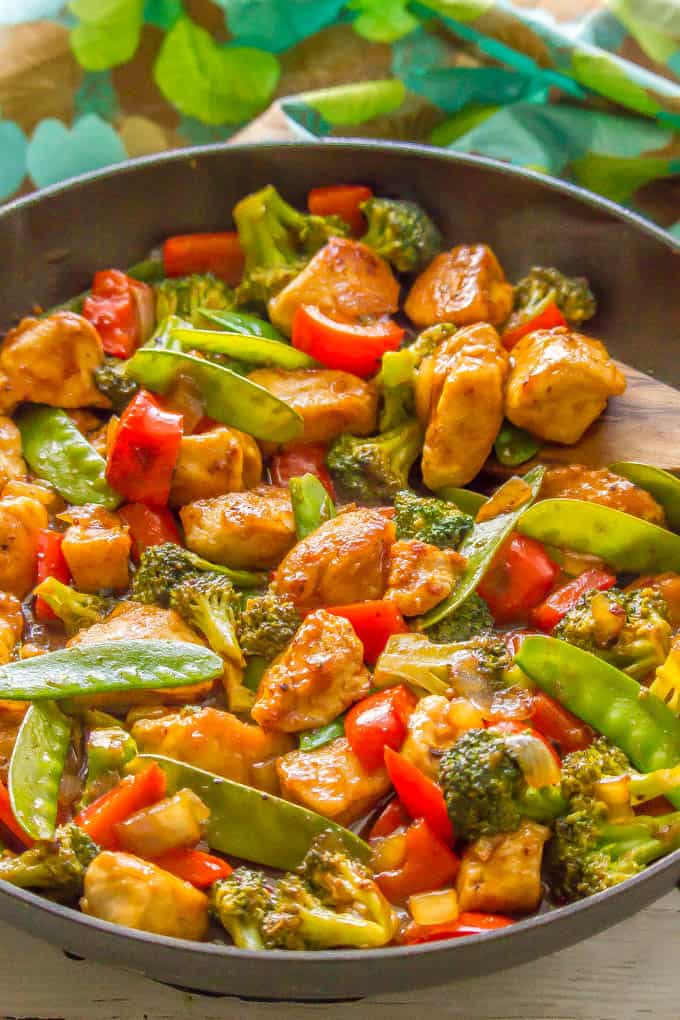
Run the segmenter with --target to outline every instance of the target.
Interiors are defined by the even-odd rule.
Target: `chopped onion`
[[[408,907],[414,921],[421,926],[441,925],[458,919],[459,911],[457,895],[454,889],[444,889],[411,896],[408,901]]]
[[[207,821],[210,811],[192,790],[184,789],[174,795],[135,813],[115,827],[116,835],[122,848],[141,857],[148,858],[158,857],[171,850],[186,847],[193,847],[200,841],[202,833],[201,826]]]
[[[383,838],[379,838],[371,841],[372,855],[370,865],[373,872],[378,873],[393,871],[401,867],[404,861],[406,852],[406,839],[404,830],[399,830]]]
[[[505,735],[506,746],[518,763],[528,784],[538,788],[559,783],[561,778],[561,772],[554,755],[546,745],[542,739],[528,732],[516,734]]]

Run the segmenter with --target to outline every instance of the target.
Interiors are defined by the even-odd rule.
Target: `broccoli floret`
[[[561,787],[563,796],[570,801],[572,810],[584,805],[588,799],[595,798],[616,809],[635,806],[657,797],[677,794],[680,790],[680,764],[670,768],[662,768],[646,774],[637,773],[623,751],[610,743],[603,737],[597,737],[587,748],[570,753],[563,758]]]
[[[414,382],[416,370],[424,358],[434,353],[442,341],[457,331],[457,327],[444,322],[424,330],[413,343],[396,351],[386,352],[383,356],[380,370],[375,379],[382,400],[379,425],[381,432],[387,432],[413,417],[415,408]]]
[[[167,608],[174,588],[184,581],[207,573],[218,574],[229,579],[236,588],[253,588],[263,586],[266,582],[266,574],[247,571],[235,570],[209,562],[173,542],[147,548],[142,555],[132,586],[132,599],[150,604],[156,603]]]
[[[349,228],[338,216],[323,217],[300,212],[287,203],[273,186],[269,186],[247,196],[235,206],[233,213],[245,259],[244,276],[235,296],[239,305],[262,307],[303,269],[311,257],[333,236],[346,236]]]
[[[457,548],[474,525],[473,517],[462,512],[452,503],[432,497],[422,497],[410,490],[402,490],[396,494],[394,500],[396,533],[398,539],[416,539],[443,548]]]
[[[113,409],[117,414],[121,413],[139,390],[139,385],[125,373],[125,362],[115,358],[106,358],[104,364],[94,370],[94,381],[96,386],[110,401]]]
[[[227,878],[215,883],[212,887],[210,897],[211,911],[228,933],[237,947],[243,949],[260,950],[265,948],[262,930],[264,919],[273,910],[274,890],[274,883],[266,878],[264,874],[245,867],[235,869]]]
[[[587,280],[583,277],[569,278],[553,267],[533,267],[529,272],[514,288],[514,310],[506,328],[514,328],[536,317],[551,303],[555,303],[569,323],[579,324],[589,319],[595,314],[597,306]]]
[[[114,600],[95,595],[82,593],[50,576],[40,583],[34,590],[33,594],[43,599],[62,622],[68,637],[72,636],[84,627],[88,627],[100,621],[111,609],[115,603]]]
[[[410,420],[391,430],[372,437],[359,437],[346,433],[337,438],[332,444],[327,455],[327,463],[337,482],[348,494],[362,503],[379,503],[388,501],[408,485],[408,476],[412,465],[422,450],[423,430],[416,418]]]
[[[202,308],[218,310],[231,309],[235,303],[235,292],[222,281],[210,274],[195,274],[189,276],[165,279],[155,286],[156,310],[156,318],[160,323],[170,315],[176,315],[191,322],[195,327],[206,326],[212,328],[211,324],[197,309]]]
[[[239,638],[242,651],[247,656],[258,656],[270,662],[287,647],[302,621],[294,604],[286,598],[268,590],[264,594],[248,598],[241,614],[239,626]]]
[[[461,735],[453,746],[444,753],[440,763],[439,782],[443,790],[449,815],[457,835],[469,839],[517,830],[523,817],[527,817],[541,822],[551,821],[566,810],[567,803],[556,786],[548,786],[538,789],[528,785],[519,765],[511,753],[503,735],[484,729],[470,729]]]
[[[416,202],[372,197],[360,205],[368,221],[368,229],[361,241],[401,272],[416,273],[421,271],[442,248],[443,244],[441,233],[426,212]]]
[[[0,879],[22,888],[45,889],[63,899],[74,899],[81,893],[84,876],[89,865],[99,853],[99,848],[86,833],[71,823],[58,828],[53,840],[37,842],[33,847],[16,856],[5,853],[0,856]]]
[[[490,634],[494,627],[494,621],[487,604],[477,593],[473,592],[465,600],[455,611],[428,629],[427,636],[433,643],[446,644],[467,641]]]
[[[668,619],[668,608],[662,596],[652,588],[642,588],[627,593],[613,588],[605,592],[588,592],[563,618],[555,629],[556,636],[598,656],[638,680],[665,661],[670,647],[671,629]]]

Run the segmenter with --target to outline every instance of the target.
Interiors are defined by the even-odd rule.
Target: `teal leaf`
[[[397,79],[380,80],[364,82],[301,93],[296,98],[317,112],[331,125],[355,126],[379,116],[391,113],[398,109],[404,101],[406,93],[404,83]]]
[[[347,5],[349,10],[358,12],[353,24],[354,30],[361,36],[372,42],[391,43],[414,31],[419,25],[418,19],[407,10],[409,0],[351,0]]]
[[[74,104],[77,115],[84,115],[90,113],[97,114],[105,120],[112,121],[119,111],[118,98],[108,71],[101,72],[88,72],[83,75],[82,83],[74,96]]]
[[[15,123],[11,121],[0,121],[0,195],[0,200],[6,199],[14,193],[21,184],[27,172],[27,157],[28,141],[22,129]]]
[[[280,52],[287,49],[333,22],[343,7],[345,0],[215,0],[225,11],[230,32],[241,42],[273,52]]]
[[[193,117],[182,116],[177,131],[182,139],[191,145],[200,145],[213,144],[228,140],[239,128],[239,125],[208,125]]]
[[[267,106],[275,91],[280,74],[280,64],[272,54],[254,48],[229,45],[225,47],[219,46],[208,32],[187,18],[181,18],[166,36],[157,60],[154,72],[155,80],[164,96],[186,116],[193,117],[209,125],[239,124],[255,116]]]
[[[71,47],[76,58],[84,69],[90,71],[102,71],[124,63],[132,58],[138,46],[143,20],[143,0],[71,0],[69,10],[79,20],[70,35]]]
[[[60,121],[52,118],[42,121],[38,126],[28,146],[27,163],[28,171],[37,187],[44,187],[88,171],[123,161],[127,158],[125,149],[116,131],[96,114],[89,114],[76,121],[70,129]]]
[[[146,0],[144,7],[144,21],[166,31],[172,27],[183,14],[183,5],[182,0]]]

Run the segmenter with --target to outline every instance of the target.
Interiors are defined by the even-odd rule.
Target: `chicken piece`
[[[537,909],[541,899],[541,863],[544,844],[551,834],[548,828],[530,821],[524,821],[517,831],[478,839],[465,848],[457,878],[457,891],[461,910],[500,913],[527,913]]]
[[[266,670],[259,685],[257,699],[251,713],[254,719],[266,729],[293,732],[310,729],[329,723],[356,701],[367,695],[370,687],[370,676],[363,662],[363,646],[348,620],[318,609],[306,617],[289,645]]]
[[[354,602],[382,598],[386,588],[389,568],[389,550],[395,539],[395,528],[388,511],[362,508],[343,513],[324,524],[306,538],[295,545],[279,566],[274,581],[275,590],[281,595],[286,596],[301,610],[310,610],[326,606],[345,605]]]
[[[545,474],[540,491],[540,498],[572,498],[598,503],[624,512],[662,526],[665,521],[664,510],[649,493],[627,479],[604,468],[596,470],[577,464],[550,468]]]
[[[203,645],[203,640],[185,624],[180,615],[173,610],[126,600],[118,604],[112,612],[101,622],[79,631],[67,642],[67,647],[84,646],[106,641],[147,640],[158,639],[180,641]],[[185,687],[174,688],[161,691],[141,690],[79,697],[78,703],[96,707],[111,707],[119,709],[132,705],[155,704],[162,700],[174,704],[183,704],[199,700],[212,690],[212,680]]]
[[[437,256],[413,283],[404,307],[406,313],[415,325],[421,328],[444,322],[464,325],[482,321],[497,325],[503,323],[512,310],[514,296],[512,286],[507,282],[502,268],[492,250],[484,244],[459,245]]]
[[[158,754],[182,761],[236,782],[278,793],[278,783],[273,765],[276,758],[294,748],[293,738],[281,733],[266,732],[259,726],[244,722],[231,713],[211,707],[204,707],[190,712],[177,712],[159,717],[146,718],[136,721],[131,731],[140,752]],[[271,782],[272,774],[275,781],[273,789]]]
[[[367,435],[375,430],[377,415],[377,390],[372,382],[363,381],[351,373],[326,369],[290,370],[263,368],[250,373],[249,378],[260,385],[291,406],[301,415],[304,425],[303,435],[296,443],[326,442],[347,431],[357,435]]]
[[[163,409],[182,415],[182,423],[184,434],[189,435],[193,433],[199,423],[203,419],[205,412],[198,385],[190,376],[179,374],[173,381],[168,389],[163,395]]]
[[[543,440],[568,444],[575,444],[606,407],[609,396],[622,394],[626,388],[626,378],[610,358],[606,347],[599,341],[562,327],[549,330],[538,330],[523,337],[513,349],[514,364],[507,382],[505,406],[505,414],[513,424],[530,431]]]
[[[296,540],[295,525],[289,491],[285,488],[263,485],[244,492],[227,494],[190,503],[181,509],[180,515],[188,548],[212,562],[236,568],[269,569],[277,565]]]
[[[11,419],[0,416],[0,490],[4,489],[7,482],[11,480],[24,478],[27,474],[27,468],[22,453],[22,442],[19,430]]]
[[[466,562],[464,558],[454,550],[441,548],[418,540],[399,540],[391,547],[388,586],[385,598],[395,604],[404,616],[416,616],[426,612],[449,596]]]
[[[131,542],[128,527],[123,525],[118,516],[98,505],[91,504],[75,508],[60,517],[72,523],[63,536],[62,549],[76,588],[81,592],[94,593],[104,590],[123,591],[129,586],[129,561]]]
[[[351,321],[359,319],[377,318],[394,313],[398,308],[399,284],[387,263],[361,242],[344,238],[331,238],[325,246],[318,251],[303,270],[268,303],[268,312],[272,323],[286,335],[290,335],[295,311],[302,304],[313,305],[332,318]]]
[[[426,775],[433,779],[437,778],[440,759],[444,751],[451,747],[462,733],[471,728],[484,727],[484,716],[472,703],[462,698],[451,700],[441,695],[428,695],[419,700],[409,718],[407,735],[399,753],[415,765]]]
[[[0,590],[0,666],[10,662],[16,644],[22,637],[25,623],[20,602],[18,598],[12,594]]]
[[[417,411],[426,428],[422,459],[423,478],[428,487],[435,490],[445,486],[463,486],[472,480],[484,465],[503,420],[503,389],[508,369],[508,357],[493,326],[483,323],[477,323],[446,338],[432,355],[423,360],[416,377],[415,390]]]
[[[8,333],[0,350],[0,370],[7,380],[6,385],[0,387],[0,408],[7,411],[23,400],[64,408],[98,407],[109,408],[111,403],[95,385],[93,372],[105,361],[101,340],[95,328],[82,316],[66,311],[60,311],[41,319],[26,318],[14,329]]]
[[[176,938],[199,940],[205,936],[209,924],[208,897],[188,883],[153,864],[126,853],[108,851],[99,854],[89,866],[84,878],[84,894],[80,901],[82,913],[125,927]]]
[[[262,480],[262,460],[258,445],[252,437],[235,429],[220,426],[208,431],[182,438],[171,486],[170,501],[171,506],[181,506],[196,500],[209,498],[254,487]]]
[[[26,491],[17,490],[13,487],[23,484],[18,482],[9,482],[0,499],[0,589],[21,599],[26,596],[35,583],[37,556],[38,533],[49,525],[48,513],[44,503],[31,492],[32,486],[25,486]]]
[[[292,751],[278,759],[277,767],[282,793],[285,798],[302,805],[342,825],[347,825],[366,814],[389,791],[391,783],[384,767],[369,773],[363,767],[345,738],[341,737],[322,747],[312,751]]]

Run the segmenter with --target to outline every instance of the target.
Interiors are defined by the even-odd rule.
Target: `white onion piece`
[[[552,752],[540,738],[530,733],[522,733],[505,735],[505,742],[508,749],[519,765],[526,781],[530,786],[538,788],[558,784],[561,778],[561,772],[558,764]]]

